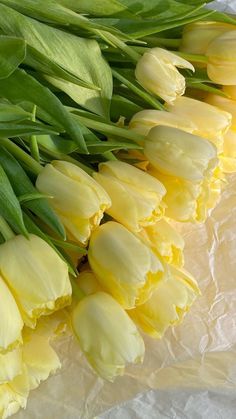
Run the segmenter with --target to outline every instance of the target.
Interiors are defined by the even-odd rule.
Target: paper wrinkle
[[[228,177],[228,184],[219,203],[205,224],[178,224],[177,228],[182,234],[186,242],[185,253],[186,267],[198,281],[202,294],[197,300],[181,325],[168,330],[163,340],[154,340],[145,336],[146,352],[144,364],[128,368],[125,377],[118,378],[114,384],[104,382],[96,376],[88,365],[75,339],[70,336],[64,336],[54,343],[63,364],[62,370],[31,393],[26,411],[22,411],[15,415],[15,419],[42,419],[42,404],[44,412],[48,412],[47,419],[91,419],[96,417],[100,419],[159,418],[187,418],[228,419],[236,417],[236,405],[231,396],[236,386],[236,295],[235,291],[236,267],[236,174]],[[225,406],[226,411],[221,415],[218,411],[218,400],[215,391],[224,392],[222,407],[226,404],[223,400],[229,400],[231,406]],[[207,413],[208,409],[208,402],[212,408],[211,413]],[[169,402],[169,408],[165,409]]]

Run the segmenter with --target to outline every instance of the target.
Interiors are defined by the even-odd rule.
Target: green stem
[[[0,231],[2,234],[2,235],[6,241],[11,239],[16,236],[8,224],[2,216],[0,216]]]
[[[162,104],[148,93],[146,92],[145,92],[128,80],[115,70],[113,68],[112,71],[113,76],[126,86],[132,91],[144,100],[155,109],[159,110],[163,110],[164,108]]]
[[[145,140],[145,136],[139,134],[134,132],[134,131],[123,128],[118,127],[114,124],[108,124],[77,115],[74,115],[74,118],[76,118],[83,124],[89,128],[93,129],[104,134],[120,137],[128,139],[137,143],[142,142]]]
[[[118,160],[115,156],[111,151],[106,151],[108,152],[103,153],[103,155],[106,159],[110,161],[114,161]]]
[[[159,45],[169,47],[178,48],[181,42],[181,39],[176,39],[164,38],[152,36],[142,38],[144,42],[145,40],[150,47],[161,46]]]
[[[30,151],[33,158],[38,162],[40,162],[39,147],[38,149],[37,137],[34,135],[33,134],[30,138]],[[32,121],[35,122],[36,118],[36,109],[37,109],[36,105],[34,105],[32,115]]]
[[[42,171],[43,167],[37,162],[29,155],[14,143],[8,139],[4,138],[0,138],[0,144],[1,144],[12,154],[18,159],[24,163],[31,171],[37,175]]]
[[[95,33],[99,36],[106,42],[112,46],[116,47],[118,48],[132,59],[132,61],[136,62],[141,58],[140,54],[135,51],[135,50],[120,39],[114,35],[109,32],[100,30],[94,30],[94,34]]]
[[[195,54],[191,54],[177,51],[171,51],[175,54],[178,55],[183,58],[189,61],[193,62],[206,63],[208,62],[208,58],[204,55]]]

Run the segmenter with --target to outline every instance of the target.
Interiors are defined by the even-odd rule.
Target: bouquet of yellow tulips
[[[184,268],[184,241],[179,232],[177,222],[204,222],[210,210],[215,207],[226,182],[228,173],[236,172],[236,19],[206,8],[202,0],[193,2],[169,0],[164,11],[160,1],[132,1],[90,0],[78,2],[74,0],[0,0],[0,319],[0,418],[5,419],[27,405],[28,393],[60,368],[60,361],[51,343],[66,326],[74,335],[88,362],[97,374],[110,381],[123,374],[127,364],[142,362],[145,353],[144,334],[160,339],[168,328],[180,323],[200,293],[197,281]]]

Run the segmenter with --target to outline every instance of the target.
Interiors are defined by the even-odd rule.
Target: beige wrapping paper
[[[62,370],[31,393],[26,411],[19,412],[14,418],[19,419],[93,419],[96,415],[99,419],[164,418],[183,418],[232,419],[236,417],[236,249],[236,175],[232,175],[219,203],[204,225],[179,224],[178,228],[182,233],[186,242],[185,256],[187,269],[191,271],[199,283],[202,294],[195,303],[182,324],[168,331],[162,340],[155,340],[145,337],[146,345],[146,353],[144,365],[130,367],[125,376],[117,379],[114,384],[104,382],[93,373],[72,337],[64,336],[57,341],[56,347],[63,364]]]

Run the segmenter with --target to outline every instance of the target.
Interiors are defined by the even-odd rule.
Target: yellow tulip
[[[213,94],[209,94],[205,99],[206,102],[218,108],[231,114],[232,119],[231,122],[231,129],[236,129],[236,100],[233,100],[228,98]]]
[[[164,334],[168,327],[176,325],[180,323],[186,313],[190,308],[197,296],[200,292],[197,283],[187,271],[170,266],[169,268],[168,279],[162,283],[147,302],[128,312],[131,317],[139,327],[153,338],[161,338]]]
[[[129,128],[141,134],[146,136],[152,128],[159,125],[182,129],[184,131],[192,133],[197,129],[194,124],[190,119],[186,119],[185,117],[180,115],[176,115],[170,112],[154,110],[148,109],[150,110],[144,110],[137,113],[133,116],[129,124]]]
[[[167,192],[164,198],[164,201],[166,205],[166,216],[177,221],[186,222],[195,222],[193,221],[203,222],[206,220],[209,210],[215,207],[219,198],[224,180],[223,176],[218,167],[209,179],[207,178],[202,181],[193,183],[182,179],[171,176],[166,176],[151,170],[151,174],[161,180],[164,185],[165,185]]]
[[[207,66],[207,72],[210,79],[215,83],[225,85],[232,85],[236,84],[236,70],[235,72],[236,64],[236,31],[234,30],[232,31],[228,31],[219,36],[212,41],[208,46],[206,51],[206,55],[208,59]]]
[[[78,277],[78,284],[79,288],[83,291],[85,295],[89,295],[94,293],[97,292],[102,291],[102,288],[99,283],[95,275],[92,271],[87,271],[87,270],[81,272]]]
[[[185,94],[185,80],[184,76],[180,74],[176,67],[189,69],[194,71],[194,67],[188,61],[169,51],[157,47],[145,52],[136,65],[135,75],[138,81],[146,90],[159,96],[167,102],[171,102],[175,100],[177,96]]]
[[[29,388],[30,390],[38,387],[41,382],[46,380],[49,376],[54,373],[61,368],[61,364],[59,359],[56,353],[50,344],[49,339],[47,336],[42,335],[35,330],[31,331],[26,330],[24,334],[24,345],[22,351],[23,362],[27,369]]]
[[[29,392],[28,377],[26,368],[23,368],[22,373],[18,375],[12,380],[9,383],[0,385],[0,418],[5,419],[14,414],[21,408],[25,408],[26,406],[28,396]]]
[[[78,303],[72,314],[72,326],[75,334],[79,341],[81,347],[91,365],[102,378],[113,381],[116,376],[123,374],[127,363],[133,363],[142,362],[145,350],[144,343],[135,325],[124,310],[110,295],[103,292],[98,292],[83,299]]]
[[[205,103],[201,101],[186,97],[180,97],[171,105],[166,105],[167,110],[173,114],[177,116],[181,117],[188,121],[190,120],[195,127],[193,133],[198,136],[205,138],[212,142],[217,148],[218,152],[221,152],[223,148],[223,137],[229,128],[231,124],[232,120],[231,114],[225,109],[223,110],[213,104]]]
[[[184,240],[175,228],[168,222],[164,219],[158,221],[155,225],[149,226],[142,230],[139,235],[152,249],[155,252],[162,257],[165,262],[178,266],[183,266],[184,262],[183,252],[184,246]]]
[[[0,275],[0,293],[1,297],[0,312],[0,353],[4,353],[13,349],[18,346],[22,341],[21,333],[23,326],[23,321],[17,305],[15,300],[9,289]],[[15,257],[12,255],[10,261]]]
[[[22,345],[15,350],[4,355],[0,355],[0,418],[6,418],[14,414],[21,408],[25,408],[30,390],[35,388],[39,385],[41,381],[46,380],[50,374],[55,372],[61,365],[57,355],[50,345],[50,340],[53,336],[54,330],[57,323],[54,315],[46,318],[38,323],[37,327],[33,330],[28,328],[24,328]]]
[[[104,211],[110,206],[110,200],[107,194],[101,186],[91,177],[84,171],[75,165],[64,161],[54,161],[50,164],[46,165],[39,175],[37,179],[36,185],[40,192],[47,194],[54,198],[49,201],[57,213],[72,239],[78,241],[83,244],[86,244],[92,231],[98,226],[103,216]]]
[[[26,325],[34,328],[38,318],[42,315],[48,314],[69,304],[71,299],[71,286],[68,274],[68,269],[66,264],[50,246],[42,239],[34,235],[30,234],[29,239],[19,235],[7,241],[0,246],[0,269],[2,276],[8,285],[17,303],[23,319]]]
[[[207,140],[202,138],[175,128],[162,126],[159,126],[152,128],[147,137],[144,146],[144,153],[154,167],[156,169],[163,173],[163,174],[175,176],[191,181],[200,181],[213,170],[217,163],[217,154],[215,146]]]
[[[0,386],[7,383],[11,381],[17,376],[22,373],[22,348],[18,348],[14,350],[5,354],[0,354]]]
[[[180,46],[180,50],[187,53],[205,55],[209,44],[216,38],[224,33],[228,31],[235,30],[235,26],[227,23],[210,21],[199,21],[201,22],[196,22],[189,24],[185,26],[183,31],[182,38]]]
[[[141,240],[120,224],[115,222],[108,222],[100,226],[92,235],[89,246],[88,255],[89,262],[101,285],[108,292],[125,308],[132,308],[137,304],[141,304],[148,299],[154,289],[158,286],[163,274],[163,268],[161,262],[149,247],[144,244]]]
[[[230,129],[225,133],[224,137],[224,141],[222,153],[219,156],[220,166],[223,172],[232,173],[236,171],[236,100],[233,99],[236,98],[235,87],[233,86],[226,86],[222,89],[231,96],[231,99],[226,98],[218,95],[210,94],[204,99],[209,103],[232,114],[232,124]]]
[[[162,184],[156,179],[139,169],[129,164],[116,160],[118,161],[110,161],[99,165],[99,173],[95,173],[94,178],[106,191],[111,199],[111,206],[106,212],[117,221],[121,223],[133,231],[140,231],[141,228],[154,223],[163,216],[164,211],[164,207],[162,203],[162,199],[166,191]]]

